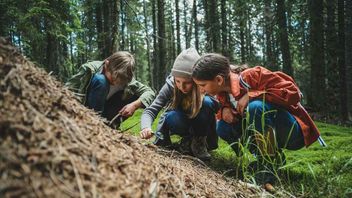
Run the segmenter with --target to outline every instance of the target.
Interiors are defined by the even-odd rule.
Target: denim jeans
[[[304,138],[300,126],[297,122],[293,115],[283,108],[277,106],[261,100],[251,100],[248,105],[249,121],[249,125],[253,124],[255,130],[261,133],[265,132],[269,126],[276,130],[276,134],[275,135],[277,143],[278,148],[282,149],[297,150],[304,146]],[[217,134],[228,143],[231,144],[236,143],[238,139],[242,134],[242,123],[241,121],[234,124],[229,124],[222,120],[217,122]]]
[[[215,149],[217,146],[217,136],[215,130],[215,114],[218,109],[218,102],[209,96],[205,96],[202,103],[202,107],[196,117],[192,118],[188,118],[187,114],[180,108],[168,111],[163,114],[157,130],[167,136],[175,134],[179,135],[183,137],[190,136],[207,136],[207,142],[210,149]]]
[[[98,74],[94,74],[87,91],[87,99],[86,106],[100,113],[106,119],[110,120],[126,105],[138,99],[138,96],[134,96],[126,100],[122,100],[124,90],[119,91],[114,94],[107,100],[106,99],[109,92],[110,85],[104,74]],[[116,121],[117,122],[121,121],[118,118]],[[117,125],[120,123],[116,123]]]

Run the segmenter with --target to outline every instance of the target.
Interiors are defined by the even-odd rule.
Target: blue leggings
[[[249,121],[249,125],[253,124],[254,129],[258,132],[262,133],[266,131],[269,126],[275,129],[276,133],[275,135],[278,147],[278,148],[282,149],[297,150],[304,146],[304,139],[300,125],[297,122],[293,115],[286,110],[277,106],[261,100],[251,100],[248,105]],[[242,123],[238,122],[235,124],[229,124],[222,120],[217,122],[217,134],[228,143],[231,144],[236,143],[242,134]]]

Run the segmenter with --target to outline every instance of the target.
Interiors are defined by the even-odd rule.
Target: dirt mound
[[[187,197],[258,197],[263,195],[262,190],[238,181],[230,180],[204,166],[200,163],[183,157],[174,153],[161,154],[156,147],[145,145],[135,137],[118,133],[103,124],[102,120],[92,111],[87,109],[74,99],[74,95],[43,70],[38,68],[24,58],[2,38],[0,38],[0,197],[15,197],[19,196],[34,197]]]

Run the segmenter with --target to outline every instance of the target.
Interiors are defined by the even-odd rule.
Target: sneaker
[[[202,160],[210,160],[211,156],[208,152],[207,149],[206,140],[206,136],[201,136],[197,137],[193,137],[191,144],[191,149],[194,156]]]

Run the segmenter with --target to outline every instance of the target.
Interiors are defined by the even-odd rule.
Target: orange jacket
[[[231,93],[237,101],[247,92],[250,100],[259,98],[270,103],[283,107],[294,116],[301,127],[306,147],[307,147],[317,140],[320,135],[320,132],[307,112],[300,103],[301,97],[301,93],[298,87],[292,78],[282,72],[272,72],[263,67],[257,66],[256,67],[247,69],[240,74],[240,76],[235,73],[230,73],[230,79]],[[231,106],[225,93],[221,93],[217,96],[220,103],[224,106]],[[221,120],[221,110],[217,116]],[[242,84],[248,85],[248,92],[246,87]],[[240,83],[240,77],[242,78],[242,83]],[[238,115],[237,111],[234,115]]]

